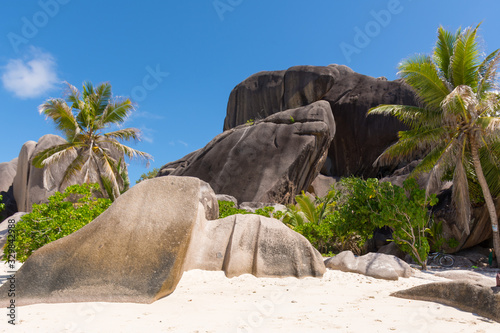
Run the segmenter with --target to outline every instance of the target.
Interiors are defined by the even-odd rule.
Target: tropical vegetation
[[[370,114],[394,115],[410,128],[399,133],[399,140],[381,155],[378,162],[383,162],[412,158],[416,155],[424,156],[422,162],[413,170],[412,177],[430,171],[428,193],[439,187],[439,183],[444,180],[453,180],[452,198],[457,212],[457,223],[468,235],[471,221],[471,197],[485,202],[490,216],[495,254],[500,265],[500,242],[498,228],[498,219],[493,198],[500,194],[500,119],[495,117],[500,109],[500,98],[497,92],[497,68],[500,57],[500,50],[496,50],[483,58],[477,28],[458,29],[454,34],[439,26],[437,40],[432,55],[416,55],[401,62],[399,66],[399,76],[418,94],[419,106],[382,105],[370,110]]]
[[[95,198],[95,192],[99,190],[99,185],[95,184],[72,185],[67,187],[63,193],[57,192],[48,198],[48,203],[44,204],[34,204],[32,212],[22,216],[21,220],[15,225],[14,230],[15,238],[13,247],[4,247],[4,260],[15,257],[18,261],[23,262],[36,250],[46,244],[73,233],[93,220],[108,208],[111,204],[111,200],[107,198]]]
[[[159,168],[153,168],[153,170],[151,170],[146,173],[141,174],[140,178],[137,181],[136,179],[136,184],[137,184],[145,180],[155,178],[157,175],[159,171]]]
[[[79,175],[83,178],[78,182],[89,183],[98,183],[103,193],[113,200],[127,189],[129,182],[124,157],[133,158],[137,157],[149,163],[152,158],[149,154],[129,147],[121,143],[122,140],[140,140],[140,131],[135,128],[118,129],[106,132],[113,126],[120,126],[135,108],[129,98],[117,98],[112,95],[110,83],[102,83],[95,87],[89,82],[84,82],[82,93],[75,87],[68,83],[68,91],[66,99],[52,98],[39,106],[39,112],[55,122],[57,129],[63,133],[67,142],[49,148],[39,153],[33,160],[33,165],[40,168],[54,164],[67,159],[71,161],[62,177],[61,186],[68,184],[72,177]]]

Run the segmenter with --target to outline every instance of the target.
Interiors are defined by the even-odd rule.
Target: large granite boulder
[[[1,202],[5,204],[5,210],[0,212],[0,220],[12,214],[17,211],[17,207],[14,196],[13,191],[13,184],[17,169],[17,165],[18,157],[8,162],[0,163],[0,195],[3,197]]]
[[[236,86],[230,94],[224,126],[224,131],[242,124],[251,119],[262,119],[276,112],[307,105],[323,99],[330,104],[337,127],[337,131],[329,149],[328,158],[322,173],[332,176],[343,176],[356,175],[366,177],[377,176],[383,169],[372,165],[379,155],[391,144],[397,141],[397,133],[405,127],[393,117],[379,115],[366,117],[367,110],[381,104],[395,104],[416,105],[416,99],[411,89],[398,81],[393,81],[361,75],[342,65],[330,65],[325,67],[319,66],[297,66],[282,71],[260,72],[251,76]]]
[[[293,276],[299,278],[308,276],[321,277],[326,271],[321,254],[301,235],[293,231],[278,220],[253,214],[245,215],[237,214],[215,221],[208,221],[198,220],[192,237],[185,264],[185,270],[196,269],[223,271],[229,277],[250,274],[260,277],[280,277]]]
[[[325,263],[326,267],[330,269],[358,273],[380,279],[393,280],[398,280],[399,277],[410,277],[412,274],[412,268],[404,261],[392,255],[388,255],[380,253],[369,253],[365,255],[357,257],[350,251],[344,251],[333,257],[326,260]]]
[[[152,179],[141,182],[122,195],[99,217],[73,234],[48,244],[33,253],[15,275],[16,291],[16,306],[37,303],[73,302],[93,301],[150,303],[173,292],[185,269],[223,269],[228,275],[253,274],[261,276],[321,276],[325,269],[318,252],[301,236],[284,226],[280,221],[258,217],[243,218],[233,217],[218,221],[207,221],[205,207],[217,205],[215,195],[205,183],[194,177],[170,177]],[[7,294],[8,286],[4,284],[0,289],[0,307],[8,304]],[[224,264],[219,265],[221,257]]]
[[[443,282],[431,283],[418,286],[406,290],[395,292],[390,295],[393,296],[408,299],[426,301],[430,301],[452,306],[464,311],[472,312],[490,319],[500,322],[500,287],[491,287],[470,283],[463,281],[455,281],[451,282]]]
[[[177,161],[166,164],[159,170],[158,177],[172,175],[197,177],[209,183],[215,192],[234,196],[238,202],[272,202],[284,204],[292,203],[296,195],[307,189],[310,184],[318,174],[325,160],[328,148],[335,133],[335,125],[329,103],[320,101],[307,106],[276,113],[262,120],[236,127],[217,136],[203,148],[188,155]]]
[[[96,219],[73,234],[43,246],[32,254],[16,274],[16,305],[38,303],[73,302],[93,301],[150,303],[171,293],[175,288],[182,274],[185,255],[188,247],[192,229],[197,218],[204,218],[204,210],[200,200],[200,181],[195,178],[167,177],[158,179],[143,181],[118,198],[109,208]],[[7,294],[5,285],[0,288],[0,299],[5,303]]]

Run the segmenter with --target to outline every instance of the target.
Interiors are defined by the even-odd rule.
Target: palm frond
[[[140,140],[140,136],[141,132],[139,129],[133,128],[127,128],[125,129],[121,129],[116,131],[105,133],[103,135],[104,137],[109,138],[128,141],[131,139],[138,140]]]
[[[479,26],[475,28],[473,29],[470,28],[461,33],[455,42],[453,55],[451,59],[451,66],[452,70],[451,72],[452,84],[456,87],[460,85],[467,85],[476,89],[478,80],[477,71],[479,65],[479,49],[476,37]]]
[[[134,107],[130,99],[126,99],[126,100],[118,102],[111,103],[104,112],[100,120],[101,126],[104,127],[109,124],[115,124],[117,125],[122,124],[134,109]]]
[[[481,147],[479,151],[480,156],[480,160],[484,175],[486,179],[493,197],[496,197],[500,195],[500,140],[499,140],[489,142]]]
[[[303,212],[308,221],[312,223],[316,223],[318,220],[317,211],[316,213],[316,208],[313,202],[308,196],[304,195],[297,195],[295,199],[302,212]]]
[[[438,38],[433,54],[433,59],[439,69],[440,74],[442,80],[450,81],[450,72],[449,74],[451,60],[453,53],[454,46],[456,39],[456,35],[446,30],[441,26],[438,29]]]
[[[478,84],[477,93],[478,99],[482,99],[485,93],[493,89],[497,88],[497,73],[498,65],[500,61],[500,49],[497,49],[488,55],[484,60],[479,66],[478,71]]]
[[[107,140],[102,140],[101,142],[109,143],[112,146],[120,152],[121,152],[131,159],[136,158],[138,158],[144,162],[145,162],[147,167],[149,166],[150,161],[153,161],[153,157],[149,154],[129,147],[122,144],[115,140],[111,139]]]
[[[478,117],[476,113],[479,102],[478,101],[475,94],[470,86],[463,85],[459,85],[443,100],[442,105],[444,113],[443,121],[449,125],[455,125],[460,124],[465,120],[465,125],[469,125],[470,121]]]
[[[32,161],[32,165],[38,168],[42,168],[46,166],[51,165],[60,161],[63,157],[67,156],[75,151],[75,145],[71,143],[66,143],[54,146],[53,146],[44,150],[40,152],[35,156],[33,157]]]
[[[56,128],[64,133],[65,138],[69,141],[73,140],[74,136],[79,131],[79,127],[70,107],[66,103],[63,99],[50,99],[38,107],[39,112],[54,121],[56,125]]]
[[[419,126],[423,124],[437,123],[440,117],[440,113],[433,110],[426,109],[421,107],[401,105],[379,105],[379,106],[369,109],[367,115],[379,114],[386,115],[390,115],[395,117],[409,127],[412,128]]]
[[[411,161],[419,158],[428,151],[445,143],[444,139],[445,139],[447,133],[447,129],[443,127],[431,128],[420,127],[420,128],[411,129],[406,131],[402,131],[398,132],[399,140],[387,148],[377,159],[373,164],[375,166],[383,166],[388,165],[394,162],[406,160]]]
[[[435,109],[439,109],[442,101],[448,94],[450,91],[446,84],[442,81],[436,68],[430,57],[425,55],[417,55],[404,60],[403,60],[399,66],[399,76],[416,91],[420,100],[429,107]]]

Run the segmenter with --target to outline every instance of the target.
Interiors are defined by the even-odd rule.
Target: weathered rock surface
[[[18,157],[8,162],[0,163],[0,194],[2,197],[2,203],[5,204],[5,209],[0,214],[0,219],[1,219],[10,215],[17,211],[17,207],[14,196],[13,191],[13,184],[16,173]]]
[[[495,278],[490,278],[482,274],[467,270],[453,270],[449,271],[438,272],[434,275],[441,277],[456,281],[460,281],[484,286],[488,287],[492,287],[496,286],[496,282]]]
[[[399,277],[410,277],[412,274],[412,268],[404,261],[394,256],[380,253],[370,253],[356,258],[351,251],[344,251],[333,257],[326,260],[325,264],[327,268],[341,271],[358,273],[380,279],[393,280],[398,280]]]
[[[71,235],[50,243],[34,252],[16,274],[16,304],[99,301],[150,303],[171,293],[175,288],[183,272],[182,268],[192,229],[197,218],[204,218],[203,208],[199,202],[200,180],[193,178],[167,177],[141,182],[119,197],[112,206],[95,220]],[[0,288],[0,299],[5,303],[7,294],[5,285]]]
[[[0,224],[0,257],[4,256],[3,255],[3,248],[6,243],[7,243],[7,239],[9,230],[9,224],[17,224],[20,220],[22,216],[26,214],[27,213],[22,212],[18,212],[2,221]],[[12,222],[14,223],[10,222],[9,221],[14,221]]]
[[[335,133],[335,125],[329,104],[323,100],[307,106],[276,113],[252,125],[243,125],[225,132],[217,136],[205,147],[188,155],[177,161],[164,165],[157,176],[173,175],[197,177],[209,183],[215,192],[233,196],[240,202],[272,202],[286,204],[293,202],[295,196],[307,188],[320,171],[326,157],[326,151]]]
[[[207,221],[205,207],[217,206],[216,196],[207,184],[194,177],[171,177],[154,178],[139,183],[117,199],[110,208],[93,221],[76,232],[44,246],[33,253],[15,275],[16,283],[16,306],[37,303],[83,302],[89,301],[150,303],[173,292],[185,269],[212,269],[223,270],[230,276],[248,273],[260,276],[321,276],[325,269],[320,255],[305,238],[283,225],[280,221],[253,215],[235,216],[215,221]],[[0,289],[0,305],[8,304],[7,293],[8,285],[3,285]]]
[[[251,119],[262,119],[276,112],[307,105],[320,100],[329,101],[337,127],[336,135],[329,148],[328,158],[322,173],[332,176],[343,176],[356,175],[366,177],[376,176],[382,169],[371,166],[379,155],[391,144],[397,141],[397,132],[405,128],[396,118],[378,115],[366,117],[369,108],[382,104],[394,104],[417,105],[413,92],[399,81],[389,81],[361,75],[342,65],[330,65],[325,67],[317,66],[296,66],[283,71],[263,72],[252,75],[234,88],[229,98],[224,126],[224,131],[242,124]]]
[[[500,323],[500,288],[482,286],[461,281],[456,281],[452,282],[441,282],[426,284],[401,291],[395,292],[391,296],[415,300],[430,301],[452,306],[462,310],[474,313],[496,321]]]
[[[308,192],[313,193],[318,197],[323,197],[327,195],[332,188],[333,185],[337,182],[336,178],[319,174],[314,180],[309,187]]]
[[[300,278],[308,276],[319,277],[325,273],[325,266],[320,253],[301,235],[293,231],[277,220],[253,214],[247,215],[236,214],[216,221],[208,221],[198,220],[186,258],[185,270],[195,269],[212,270],[223,270],[228,278],[245,274],[252,274],[258,277],[281,277],[292,276]]]

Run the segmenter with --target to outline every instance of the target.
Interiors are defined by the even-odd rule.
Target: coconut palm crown
[[[110,83],[102,83],[95,87],[89,82],[84,82],[81,95],[77,88],[68,83],[68,91],[66,99],[52,98],[39,106],[39,112],[54,121],[58,130],[62,131],[67,142],[62,144],[51,147],[37,154],[33,160],[33,165],[40,168],[52,165],[60,161],[70,160],[69,165],[65,171],[61,181],[61,186],[65,185],[75,176],[80,175],[83,182],[98,182],[103,192],[113,199],[120,195],[120,190],[127,186],[128,178],[123,159],[124,155],[130,158],[139,158],[147,162],[153,159],[149,154],[131,148],[119,142],[123,140],[140,140],[140,131],[135,128],[128,128],[107,132],[105,130],[122,124],[135,108],[129,99],[119,99],[112,96]]]
[[[376,163],[383,164],[395,160],[415,158],[415,153],[428,153],[410,175],[416,176],[424,172],[430,172],[428,192],[432,192],[439,188],[440,182],[447,177],[453,179],[452,197],[457,213],[457,221],[464,233],[469,234],[471,211],[470,194],[482,196],[487,206],[491,221],[496,256],[500,265],[500,243],[498,229],[498,220],[493,197],[500,195],[500,119],[496,117],[500,109],[500,99],[497,90],[497,68],[500,58],[500,50],[495,51],[485,57],[482,56],[477,34],[479,25],[474,28],[458,29],[455,34],[439,26],[437,40],[432,55],[416,55],[400,62],[398,74],[404,82],[413,88],[419,100],[419,106],[381,105],[370,110],[368,114],[383,114],[395,116],[407,126],[408,130],[399,132],[399,140],[383,152]]]

